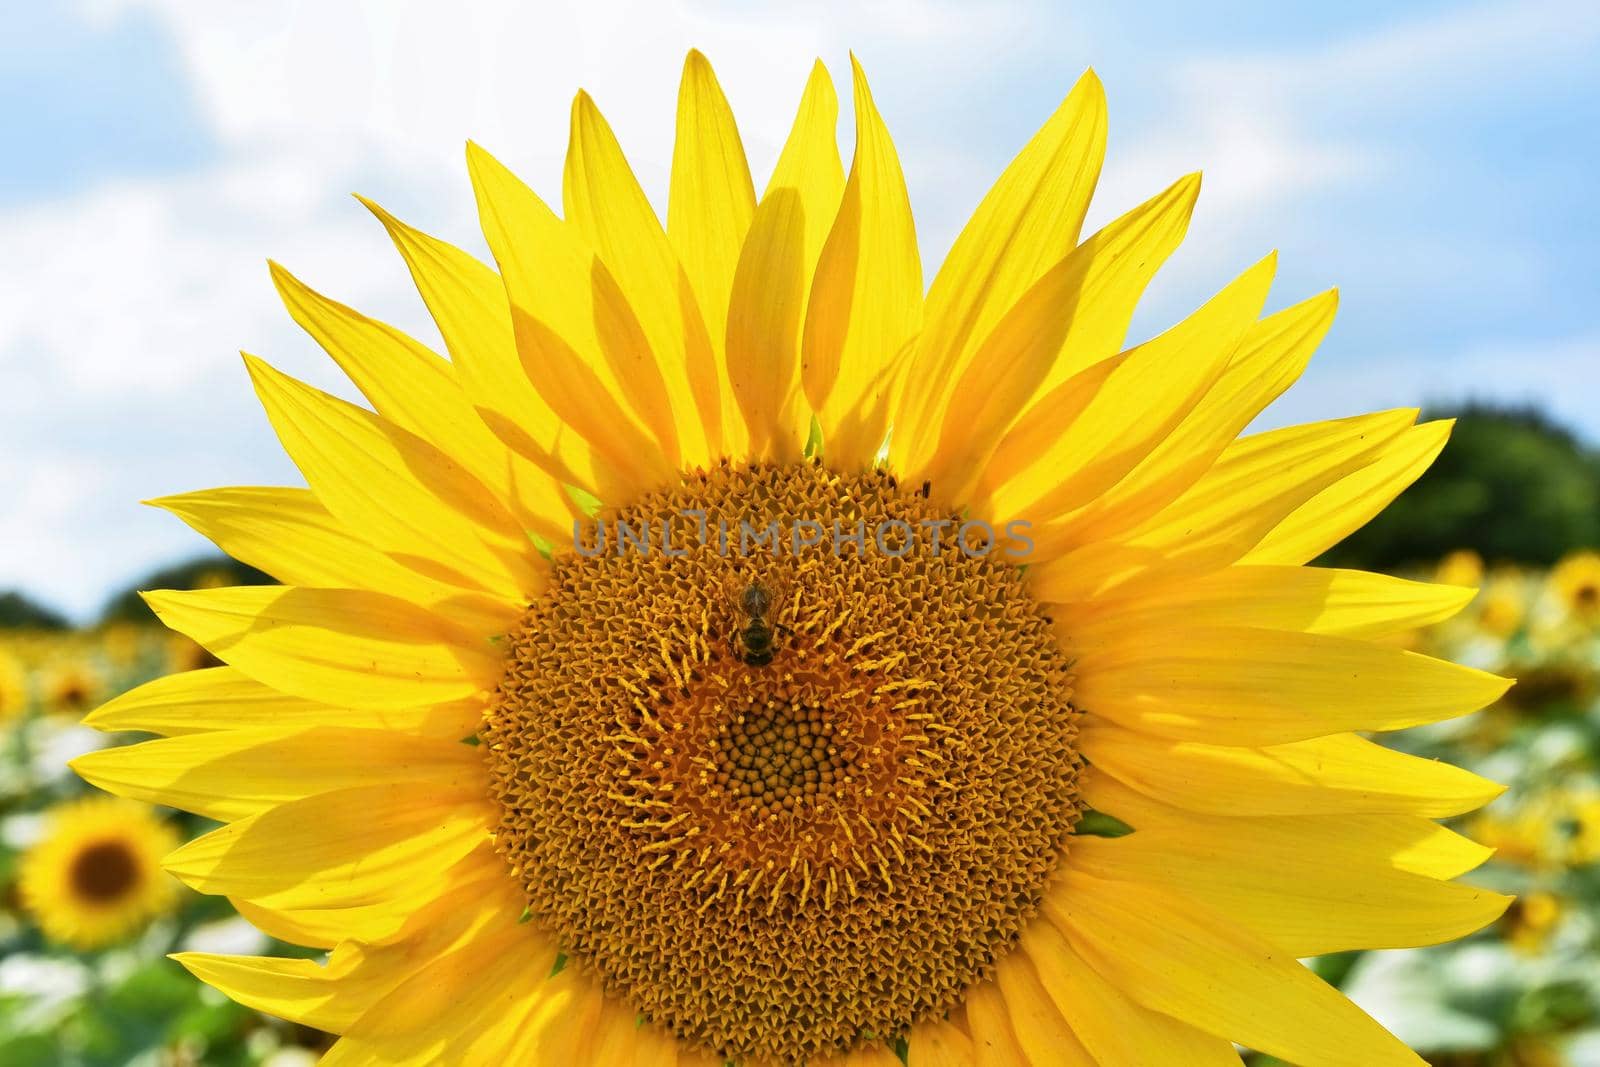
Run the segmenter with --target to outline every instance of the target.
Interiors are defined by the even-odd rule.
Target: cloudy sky
[[[580,85],[594,95],[662,204],[678,72],[687,47],[707,52],[735,106],[760,186],[786,128],[809,62],[820,55],[845,86],[848,49],[861,56],[902,152],[930,273],[989,182],[1088,65],[1106,82],[1111,108],[1110,155],[1090,223],[1107,220],[1193,168],[1206,174],[1188,244],[1159,277],[1134,332],[1155,333],[1268,250],[1282,250],[1274,306],[1340,285],[1341,317],[1306,378],[1268,416],[1274,424],[1394,405],[1479,398],[1536,402],[1593,440],[1600,440],[1600,216],[1593,207],[1600,152],[1600,6],[1586,0],[1308,5],[1289,15],[1276,3],[1107,5],[927,0],[785,6],[717,0],[571,4],[195,3],[188,0],[68,0],[9,11],[0,60],[0,590],[15,586],[86,619],[112,589],[203,547],[183,526],[137,500],[208,485],[296,483],[250,393],[237,353],[244,348],[332,391],[350,393],[276,303],[264,261],[276,257],[315,287],[430,339],[434,335],[381,229],[348,194],[367,193],[410,222],[480,249],[461,153],[468,136],[487,146],[557,203],[568,106]]]

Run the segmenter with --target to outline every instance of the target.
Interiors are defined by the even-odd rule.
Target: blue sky
[[[1136,338],[1160,330],[1269,249],[1281,250],[1274,305],[1338,284],[1341,316],[1308,375],[1266,418],[1273,424],[1404,404],[1479,398],[1536,402],[1600,442],[1600,218],[1592,207],[1600,140],[1600,7],[1581,1],[1303,5],[1077,5],[900,0],[884,5],[817,4],[799,13],[733,1],[571,6],[474,3],[446,16],[438,5],[193,5],[174,0],[97,0],[22,9],[0,50],[0,383],[0,588],[19,587],[85,618],[115,586],[204,547],[190,532],[137,500],[206,485],[297,482],[254,403],[235,352],[244,347],[334,391],[349,391],[276,305],[263,263],[272,255],[324,290],[429,338],[429,327],[381,233],[346,194],[367,192],[413,221],[477,248],[460,147],[473,136],[554,194],[571,92],[593,91],[653,192],[664,189],[677,70],[690,44],[708,53],[734,102],[758,176],[770,165],[811,56],[821,55],[843,85],[847,48],[861,55],[908,172],[929,274],[991,179],[1088,65],[1106,82],[1111,112],[1110,156],[1091,221],[1105,221],[1190,169],[1207,174],[1190,241],[1158,279],[1134,326]]]

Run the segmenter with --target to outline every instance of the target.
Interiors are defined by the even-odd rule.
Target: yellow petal
[[[1124,729],[1093,716],[1086,718],[1079,735],[1083,750],[1095,767],[1147,795],[1189,810],[1217,815],[1309,815],[1372,812],[1406,813],[1442,819],[1481,807],[1504,791],[1504,787],[1452,765],[1396,752],[1350,733],[1257,748],[1235,747],[1156,737]]]
[[[92,784],[116,794],[185,810],[223,821],[244,818],[290,800],[359,785],[409,781],[420,790],[488,788],[482,754],[465,744],[379,730],[313,726],[303,729],[261,728],[210,732],[94,751],[72,761],[73,770]]]
[[[1048,394],[1059,384],[1119,351],[1140,294],[1159,266],[1182,239],[1199,190],[1199,175],[1190,175],[1108,225],[1050,269],[1017,300],[982,341],[950,391],[947,407],[935,410],[927,423],[913,422],[897,435],[892,449],[909,481],[952,479],[944,498],[962,500],[1004,434],[1033,398]],[[923,360],[920,350],[910,372],[914,388],[931,389],[937,360]]]
[[[420,791],[406,782],[352,787],[291,801],[205,834],[172,853],[163,864],[169,872],[200,892],[262,901],[263,905],[336,908],[389,903],[408,896],[487,840],[496,815],[481,789]]]
[[[270,264],[273,280],[292,317],[328,352],[383,418],[425,440],[456,461],[517,512],[522,523],[553,539],[569,530],[571,514],[558,485],[544,472],[525,466],[520,471],[504,444],[495,438],[470,404],[450,364],[399,330],[361,314],[310,289],[275,262]]]
[[[1264,303],[1275,269],[1276,256],[1270,256],[1246,272],[1179,325],[1128,352],[1078,416],[1063,419],[1055,412],[1062,400],[1049,393],[1029,412],[1041,410],[1062,428],[1057,437],[1014,473],[995,468],[982,472],[995,515],[1022,516],[1041,523],[1089,504],[1115,485],[1168,436],[1218,380]]]
[[[654,211],[634,175],[609,125],[587,94],[580,91],[572,106],[571,133],[563,181],[565,215],[595,250],[620,287],[660,365],[668,404],[685,467],[704,466],[720,455],[721,409],[718,366],[690,281]]]
[[[411,275],[441,334],[462,388],[484,423],[523,460],[507,474],[519,499],[534,513],[571,511],[570,499],[546,500],[549,480],[523,476],[523,467],[530,465],[596,495],[604,478],[595,472],[596,457],[583,440],[569,431],[530,382],[519,357],[505,285],[493,270],[454,246],[406,225],[372,201],[361,199],[383,224],[410,269]]]
[[[1483,927],[1503,913],[1511,898],[1474,887],[1444,880],[1487,858],[1489,851],[1427,820],[1415,816],[1357,815],[1270,817],[1218,817],[1168,810],[1148,816],[1133,833],[1117,839],[1089,837],[1074,843],[1070,864],[1099,878],[1168,887],[1219,912],[1297,958],[1353,949],[1415,947],[1456,939]]]
[[[287,943],[332,949],[352,941],[359,942],[362,954],[378,968],[392,955],[387,949],[415,944],[420,936],[444,930],[451,923],[433,915],[431,910],[464,895],[472,903],[465,907],[451,907],[452,916],[488,922],[521,914],[525,906],[519,887],[508,876],[504,859],[494,851],[492,840],[487,836],[461,860],[417,871],[412,881],[402,889],[367,904],[334,900],[331,906],[320,906],[320,896],[291,893],[251,900],[236,896],[228,900],[241,916],[264,933]],[[364,964],[359,984],[381,981],[382,976],[370,974]]]
[[[1287,955],[1239,929],[1221,915],[1170,892],[1143,885],[1107,882],[1073,871],[1045,902],[1045,914],[1067,937],[1076,952],[1105,979],[1148,1008],[1171,1016],[1215,1035],[1307,1067],[1390,1067],[1424,1067],[1422,1060],[1340,994]]]
[[[1086,644],[1103,643],[1105,636],[1140,628],[1192,625],[1247,626],[1364,638],[1375,638],[1436,623],[1455,614],[1473,599],[1474,589],[1426,583],[1360,571],[1291,566],[1236,566],[1185,582],[1176,583],[1123,599],[1112,597],[1075,609],[1071,627],[1077,641]]]
[[[184,952],[170,956],[196,977],[242,1005],[297,1024],[336,1033],[352,1022],[367,1005],[358,1000],[341,998],[340,980],[346,976],[359,955],[337,953],[326,963],[303,959],[216,955],[206,953]]]
[[[183,494],[147,501],[177,516],[233,558],[257,568],[288,585],[333,588],[361,588],[389,594],[422,605],[474,631],[505,633],[521,614],[522,606],[484,594],[474,594],[430,579],[399,564],[354,535],[323,508],[309,490],[283,487],[230,487]]]
[[[607,462],[598,472],[617,481],[600,486],[608,499],[627,499],[640,489],[667,481],[678,465],[677,437],[661,369],[618,285],[572,225],[561,220],[524,184],[477,145],[468,144],[468,161],[484,234],[498,264],[511,305],[516,344],[525,373],[558,417]]]
[[[1337,293],[1330,291],[1257,321],[1247,332],[1223,374],[1176,429],[1150,452],[1126,478],[1066,520],[1066,542],[1074,546],[1108,539],[1150,517],[1189,488],[1206,471],[1260,412],[1297,380],[1332,322],[1337,306]]]
[[[1165,737],[1226,744],[1267,745],[1350,731],[1398,729],[1466,714],[1493,702],[1511,683],[1487,673],[1396,648],[1346,638],[1241,627],[1196,627],[1130,635],[1092,651],[1080,650],[1073,703],[1117,724]]]
[[[1087,965],[1058,930],[1047,921],[1037,920],[1025,929],[1019,953],[1029,960],[1039,976],[1040,982],[1062,1014],[1071,1018],[1076,1036],[1099,1064],[1169,1064],[1187,1067],[1239,1067],[1240,1059],[1230,1041],[1201,1032],[1173,1018],[1141,1007]]]
[[[714,348],[720,357],[724,351],[729,300],[738,259],[755,210],[756,199],[744,148],[731,110],[707,59],[693,49],[686,58],[678,97],[676,141],[673,155],[667,233],[690,279]],[[724,432],[743,425],[731,400],[731,386],[724,408],[733,418],[725,423]],[[731,438],[727,443],[730,453],[741,447],[740,442]]]
[[[908,1067],[972,1067],[977,1061],[972,1039],[951,1021],[931,1019],[914,1026],[909,1037],[907,1061]]]
[[[434,960],[478,937],[485,929],[502,928],[523,909],[522,897],[498,857],[491,856],[492,864],[451,885],[404,918],[393,940],[379,945],[340,940],[325,964],[305,960],[181,953],[172,957],[197,977],[242,1004],[300,1024],[336,1033],[343,1031],[407,977]],[[254,920],[261,914],[246,904],[242,910]]]
[[[424,1064],[459,1064],[463,1067],[488,1067],[498,1064],[581,1062],[513,1057],[519,1042],[548,1028],[552,1011],[573,1003],[573,976],[558,982],[574,968],[548,978],[556,950],[529,927],[514,925],[490,931],[405,977],[391,992],[347,1028],[344,1035],[320,1061],[325,1067],[420,1067]]]
[[[802,348],[802,380],[806,396],[821,423],[825,454],[836,469],[870,468],[888,432],[893,359],[918,332],[922,313],[922,274],[911,208],[896,150],[873,101],[863,72],[852,56],[856,125],[855,155],[838,214],[822,250],[808,302]]]
[[[1012,1005],[1010,997],[1003,994],[994,981],[986,980],[969,987],[963,997],[963,1009],[977,1067],[1013,1067],[1020,1064],[1059,1064],[1063,1067],[1095,1067],[1067,1028],[1055,1029],[1057,1046],[1044,1050],[1045,1059],[1034,1058],[1040,1053],[1038,1033],[1032,1029],[1024,1036],[1012,1023],[1012,1012],[1027,1012],[1029,1005]]]
[[[1025,1062],[1040,1065],[1061,1062],[1075,1062],[1077,1050],[1082,1049],[1076,1034],[1045,988],[1025,955],[1014,951],[1000,960],[996,968],[994,982],[1000,991],[1017,1045],[1025,1055]],[[1085,1051],[1081,1059],[1093,1063]]]
[[[1045,601],[1074,602],[1101,596],[1113,588],[1181,579],[1221,568],[1237,561],[1289,512],[1350,472],[1369,464],[1415,419],[1415,408],[1273,430],[1242,439],[1227,448],[1214,466],[1175,501],[1115,542],[1091,544],[1062,553],[1058,527],[1034,531],[1040,563],[1029,571],[1035,596]]]
[[[167,736],[184,736],[210,731],[269,727],[334,726],[395,731],[455,741],[476,731],[482,715],[481,701],[470,701],[405,708],[341,708],[281,692],[252,679],[233,667],[215,667],[170,675],[150,681],[115,698],[86,717],[83,723],[106,732],[137,731]]]
[[[914,360],[915,374],[894,417],[895,435],[901,442],[931,440],[957,381],[976,355],[978,348],[1027,290],[1073,250],[1101,167],[1107,128],[1103,87],[1092,71],[1085,73],[1059,107],[1001,175],[955,241],[927,294],[926,317]]]
[[[1300,564],[1316,557],[1371,520],[1431,465],[1447,441],[1455,420],[1440,420],[1415,427],[1401,436],[1377,461],[1340,479],[1294,510],[1243,557],[1245,562]]]
[[[487,489],[434,446],[372,413],[310,387],[249,356],[246,361],[257,392],[286,451],[300,469],[320,503],[343,524],[407,567],[440,581],[491,592],[510,601],[525,601],[542,586],[542,578],[528,557],[533,554],[521,527]]]
[[[805,318],[810,282],[843,193],[844,177],[836,140],[837,99],[826,70],[819,61],[813,67],[791,132],[756,211],[738,261],[730,297],[726,345],[728,376],[749,433],[752,454],[791,462],[799,457],[807,432],[798,406],[800,334]]]
[[[323,703],[376,708],[402,708],[466,698],[493,687],[499,679],[500,657],[486,639],[467,633],[422,608],[383,594],[361,591],[256,586],[188,591],[156,591],[144,596],[164,624],[188,636],[243,673],[281,691]]]

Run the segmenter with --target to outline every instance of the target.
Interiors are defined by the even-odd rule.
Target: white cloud
[[[552,5],[505,2],[228,5],[170,0],[82,0],[84,17],[105,21],[134,8],[156,15],[175,40],[193,98],[220,151],[194,171],[158,179],[111,180],[76,196],[0,211],[0,363],[0,457],[0,489],[10,504],[0,527],[0,587],[17,583],[88,613],[114,580],[201,546],[174,521],[135,508],[134,499],[203,485],[282,481],[291,476],[251,398],[233,352],[245,347],[326,388],[338,379],[278,307],[262,262],[269,254],[332,295],[429,338],[432,332],[382,232],[346,194],[366,191],[412,221],[475,248],[479,243],[461,156],[465,138],[480,140],[556,201],[569,102],[576,87],[587,87],[611,120],[641,179],[661,207],[670,160],[675,93],[683,53],[693,45],[709,54],[734,105],[759,180],[775,156],[813,56],[830,62],[849,126],[847,46],[861,54],[904,157],[929,263],[935,263],[1010,148],[985,136],[1019,106],[998,79],[1033,63],[1057,70],[1063,92],[1095,45],[1051,4],[906,0],[874,6],[832,1],[785,13],[729,0]],[[1182,270],[1214,290],[1222,272],[1266,251],[1262,216],[1286,212],[1312,192],[1371,180],[1395,164],[1392,148],[1352,135],[1331,136],[1308,115],[1355,84],[1367,103],[1497,61],[1496,39],[1522,60],[1569,54],[1594,35],[1595,17],[1570,4],[1545,3],[1524,19],[1525,4],[1459,12],[1344,44],[1263,56],[1217,57],[1178,66],[1157,98],[1174,103],[1135,141],[1127,125],[1114,125],[1101,219],[1194,167],[1207,167],[1206,190]],[[1056,99],[1032,86],[1021,108],[1043,119]]]
[[[775,15],[732,3],[460,4],[211,5],[165,0],[88,0],[79,14],[106,27],[132,7],[157,16],[174,37],[195,102],[219,152],[193,171],[153,178],[113,178],[72,197],[14,204],[0,215],[0,372],[0,489],[8,503],[0,528],[0,587],[19,585],[86,616],[116,583],[204,546],[179,523],[137,505],[140,498],[208,485],[284,482],[294,478],[252,401],[235,353],[246,348],[327,389],[350,390],[282,312],[263,264],[271,255],[329,294],[429,339],[436,337],[380,227],[346,194],[366,191],[419,224],[472,247],[481,247],[461,155],[468,136],[496,151],[556,204],[571,94],[585,86],[605,109],[648,191],[663,206],[680,64],[691,45],[710,54],[736,111],[758,178],[776,156],[812,59],[828,59],[849,122],[847,43],[887,68],[915,68],[927,121],[963,89],[915,60],[994,44],[1014,21],[1005,8],[907,0],[865,11],[839,2],[826,14]]]

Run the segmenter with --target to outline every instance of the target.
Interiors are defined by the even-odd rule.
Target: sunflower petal
[[[852,58],[856,120],[855,154],[840,208],[819,258],[808,302],[802,346],[802,379],[806,396],[819,419],[828,460],[836,469],[864,469],[872,464],[888,431],[892,360],[917,333],[922,315],[922,272],[911,208],[896,150],[873,101],[862,67]]]
[[[498,1063],[575,1063],[587,1061],[529,1056],[519,1045],[535,1040],[561,1025],[561,1012],[575,1004],[577,969],[567,969],[553,978],[547,977],[556,952],[553,946],[527,927],[512,922],[448,953],[409,976],[352,1024],[321,1062],[328,1067],[399,1067],[412,1064],[443,1063],[482,1067]]]
[[[972,1039],[952,1022],[940,1019],[931,1019],[916,1025],[912,1030],[908,1042],[907,1067],[972,1067],[977,1061]]]
[[[1065,420],[1055,413],[1057,394],[1047,394],[1031,411],[1041,409],[1062,429],[1049,446],[1036,452],[1026,466],[1016,472],[984,471],[987,493],[996,514],[1026,516],[1041,523],[1085,506],[1115,485],[1169,435],[1218,380],[1264,303],[1275,269],[1275,254],[1252,267],[1179,325],[1128,352],[1079,414]]]
[[[719,451],[721,426],[719,369],[688,277],[609,126],[587,93],[579,92],[572,106],[571,132],[563,182],[564,213],[596,251],[620,287],[662,369],[667,404],[678,435],[682,464],[691,467],[708,465]]]
[[[1064,936],[1047,921],[1037,921],[1025,929],[1021,949],[1039,976],[1040,983],[1062,1014],[1071,1016],[1076,1035],[1099,1064],[1171,1064],[1186,1067],[1238,1067],[1241,1061],[1231,1042],[1199,1031],[1173,1018],[1141,1007],[1092,969],[1075,952]]]
[[[481,789],[420,791],[409,783],[386,783],[345,788],[292,801],[229,824],[193,840],[166,858],[165,869],[198,891],[262,901],[265,906],[344,908],[372,904],[394,904],[399,898],[415,896],[419,886],[432,884],[438,872],[486,842],[495,817]]]
[[[380,899],[367,905],[338,901],[324,908],[319,897],[299,894],[253,899],[230,897],[229,904],[258,930],[281,941],[331,950],[354,940],[371,963],[371,968],[386,971],[381,961],[391,957],[390,948],[418,944],[419,938],[445,932],[458,919],[490,921],[502,915],[520,915],[525,905],[515,882],[506,877],[506,861],[494,851],[494,842],[487,834],[480,844],[455,863],[418,871],[406,899]],[[429,913],[438,902],[459,898],[467,903],[450,909],[450,921]],[[381,979],[363,967],[362,982]]]
[[[472,701],[408,708],[340,708],[284,693],[256,681],[231,666],[182,672],[158,678],[118,696],[85,717],[84,724],[106,732],[137,731],[173,737],[213,731],[272,727],[283,728],[326,726],[386,730],[454,741],[475,731],[482,715],[480,703]]]
[[[498,264],[510,302],[517,348],[525,373],[558,417],[607,461],[601,472],[620,480],[600,487],[608,498],[627,498],[641,488],[665,482],[678,463],[677,438],[660,366],[614,279],[571,224],[561,221],[534,193],[484,150],[469,142],[468,161],[485,237]]]
[[[1257,321],[1246,333],[1228,367],[1191,412],[1126,478],[1066,520],[1067,544],[1078,545],[1109,539],[1155,514],[1193,485],[1261,411],[1297,380],[1331,325],[1337,306],[1337,292],[1330,291]]]
[[[720,351],[724,343],[729,298],[741,249],[755,211],[756,199],[750,172],[734,116],[709,62],[695,49],[686,57],[678,98],[677,123],[668,211],[668,234],[690,278],[714,345]]]
[[[1288,513],[1340,478],[1375,461],[1415,418],[1416,409],[1402,409],[1276,430],[1244,438],[1225,449],[1217,463],[1176,500],[1118,540],[1063,551],[1062,527],[1040,529],[1033,534],[1043,561],[1029,572],[1036,597],[1053,602],[1078,602],[1123,586],[1126,590],[1216,570],[1236,562]]]
[[[393,595],[431,609],[468,628],[487,633],[505,633],[522,613],[516,604],[442,585],[398,564],[351,533],[319,504],[309,490],[285,487],[229,487],[153,499],[146,502],[174,514],[231,557],[262,570],[287,585],[335,588],[362,588]]]
[[[791,462],[799,457],[806,434],[797,403],[799,392],[799,348],[811,279],[843,193],[844,177],[836,140],[837,97],[821,61],[814,64],[791,132],[753,218],[734,275],[729,306],[726,350],[728,375],[750,436],[752,454]]]
[[[359,199],[381,222],[407,264],[415,284],[441,334],[460,384],[480,418],[526,465],[595,494],[604,479],[594,471],[597,458],[582,439],[568,431],[528,379],[519,356],[505,286],[496,272],[459,248],[404,224],[371,200]],[[515,463],[507,476],[524,508],[536,514],[572,514],[570,497],[548,500],[549,480],[525,475]]]
[[[320,503],[351,530],[358,530],[375,546],[401,563],[436,580],[488,591],[514,602],[523,602],[541,587],[541,578],[518,545],[528,545],[520,526],[487,489],[431,444],[367,411],[292,379],[251,356],[245,359],[258,394],[283,445],[305,477]]]
[[[1298,564],[1316,557],[1371,520],[1431,465],[1447,441],[1455,420],[1440,420],[1415,427],[1401,436],[1377,461],[1333,483],[1292,512],[1243,557],[1244,562]]]
[[[1084,605],[1075,612],[1072,627],[1078,642],[1091,644],[1103,641],[1105,633],[1122,633],[1139,628],[1196,625],[1248,626],[1371,639],[1429,625],[1449,618],[1472,601],[1472,588],[1425,583],[1360,571],[1272,565],[1238,565],[1195,579],[1122,599],[1114,597]]]
[[[1436,818],[1455,816],[1482,806],[1504,791],[1504,787],[1449,764],[1400,753],[1348,733],[1258,748],[1235,747],[1156,737],[1125,729],[1090,715],[1079,732],[1083,751],[1096,768],[1148,796],[1193,811],[1216,815],[1330,815],[1367,812],[1412,814]]]
[[[467,398],[450,364],[404,333],[315,292],[275,262],[270,264],[273,280],[292,317],[334,359],[383,418],[429,442],[455,460],[520,513],[522,520],[549,538],[565,532],[571,514],[555,481],[534,467],[518,470],[505,445],[492,435]]]
[[[1417,947],[1460,938],[1496,919],[1511,899],[1483,889],[1445,880],[1486,859],[1489,851],[1419,816],[1345,815],[1314,817],[1215,817],[1169,810],[1151,815],[1133,833],[1120,838],[1087,838],[1074,844],[1070,866],[1103,879],[1168,887],[1213,909],[1298,958],[1354,949]]]
[[[485,639],[461,630],[425,609],[386,595],[364,591],[253,586],[189,591],[158,591],[145,594],[146,601],[164,624],[186,635],[245,674],[279,690],[311,700],[371,708],[407,708],[422,703],[460,700],[495,686],[500,672],[500,658]]]
[[[359,1002],[340,996],[342,982],[359,955],[336,953],[326,964],[309,959],[214,955],[206,953],[184,952],[169,956],[197,978],[240,1004],[290,1022],[335,1033],[355,1019]]]
[[[965,372],[983,342],[1026,291],[1074,249],[1104,157],[1107,124],[1104,91],[1095,73],[1086,72],[1055,112],[1000,176],[958,237],[928,291],[925,324],[918,341],[913,377],[894,417],[895,434],[903,441],[932,439],[958,378]]]
[[[1165,890],[1132,883],[1111,883],[1073,871],[1045,903],[1045,914],[1067,937],[1076,952],[1109,982],[1146,1007],[1221,1037],[1307,1067],[1345,1067],[1352,1063],[1381,1067],[1424,1067],[1423,1061],[1363,1012],[1287,954],[1274,949],[1207,908]]]
[[[1041,1023],[1037,1014],[1038,998],[1013,1004],[1011,997],[1003,993],[994,981],[987,980],[970,987],[964,996],[963,1009],[971,1039],[976,1067],[1011,1067],[1018,1064],[1059,1064],[1063,1067],[1094,1067],[1094,1061],[1081,1048],[1069,1027],[1053,1025],[1048,1016]],[[1052,1035],[1056,1042],[1055,1047],[1044,1047],[1044,1040]],[[1019,1013],[1025,1018],[1020,1030],[1013,1020]]]
[[[1080,650],[1074,704],[1120,725],[1169,738],[1227,744],[1273,744],[1356,730],[1391,730],[1459,716],[1492,703],[1511,685],[1507,679],[1400,649],[1341,637],[1240,627],[1196,627],[1134,634],[1093,650]]]
[[[932,423],[909,425],[893,447],[910,481],[954,479],[944,495],[955,501],[979,474],[1006,431],[1030,402],[1087,368],[1118,353],[1138,299],[1158,267],[1182,239],[1199,190],[1198,175],[1190,175],[1108,225],[1052,267],[1015,302],[976,349]],[[928,378],[922,366],[912,365],[912,378],[926,388]]]
[[[72,768],[90,783],[109,792],[226,821],[248,817],[285,802],[337,789],[390,782],[411,782],[421,789],[463,790],[476,786],[487,789],[482,755],[469,745],[380,730],[313,726],[305,729],[251,729],[210,732],[94,751],[72,761]]]

